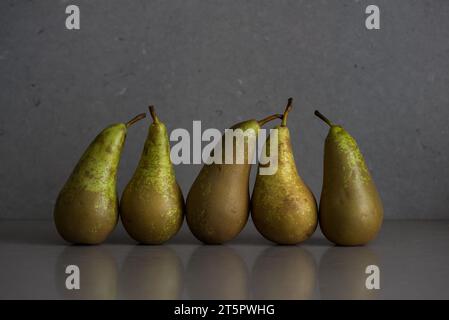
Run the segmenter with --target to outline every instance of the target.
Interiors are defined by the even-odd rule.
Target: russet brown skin
[[[126,189],[122,197],[120,208],[122,222],[126,230],[131,237],[138,242],[144,244],[161,244],[167,241],[178,232],[182,224],[183,220],[184,200],[180,188],[176,184],[167,188],[165,192],[173,194],[168,202],[165,198],[151,195],[157,195],[158,191],[151,186],[139,187],[139,194],[144,196],[134,195],[132,189]]]
[[[291,100],[290,98],[284,116],[283,125],[275,127],[278,129],[278,168],[275,174],[269,175],[257,175],[256,181],[251,202],[252,207],[251,209],[252,219],[257,229],[265,238],[278,244],[291,245],[299,243],[309,238],[315,230],[318,222],[316,201],[314,195],[298,174],[293,154],[290,138],[289,130],[286,126],[286,121],[287,115],[291,107]],[[266,148],[269,150],[270,140],[267,138]]]
[[[220,244],[228,241],[234,238],[243,228],[247,221],[249,213],[249,177],[250,165],[214,164],[210,165],[205,165],[192,186],[187,199],[187,221],[191,231],[200,241],[209,244]]]
[[[249,214],[250,201],[249,190],[249,178],[251,166],[248,153],[248,148],[245,146],[242,164],[236,164],[236,144],[234,141],[233,146],[234,150],[233,154],[234,160],[233,164],[218,164],[216,163],[204,165],[196,179],[192,185],[186,200],[186,220],[191,231],[197,239],[207,244],[221,244],[231,240],[237,236],[246,224]],[[280,117],[280,115],[273,115],[259,121],[251,120],[240,123],[232,127],[232,129],[241,129],[245,133],[249,128],[255,137],[258,133],[261,125],[267,122]],[[225,143],[223,141],[222,145],[222,153],[223,161],[225,158]],[[222,141],[226,139],[224,135]]]
[[[321,229],[326,238],[337,245],[348,246],[363,245],[375,238],[381,227],[383,218],[383,206],[377,189],[355,140],[340,126],[334,125],[326,118],[318,112],[315,113],[331,127],[325,143],[323,184],[320,202],[319,219]]]
[[[104,242],[108,236],[116,226],[118,219],[118,203],[112,200],[107,199],[101,192],[92,192],[84,190],[77,190],[74,198],[65,196],[65,193],[62,193],[55,206],[55,221],[58,231],[63,238],[68,242],[80,244],[98,244]],[[106,201],[107,205],[103,207],[96,206],[91,204],[101,203]]]

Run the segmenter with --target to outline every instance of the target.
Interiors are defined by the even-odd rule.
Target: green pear
[[[217,163],[205,164],[190,189],[186,202],[186,217],[189,228],[197,239],[208,244],[221,244],[231,240],[238,235],[245,225],[249,215],[249,182],[252,152],[249,142],[257,137],[261,126],[267,122],[280,117],[280,115],[273,115],[261,120],[249,120],[234,125],[231,129],[241,129],[245,135],[243,143],[243,155],[237,148],[237,139],[232,138],[233,156],[232,163]],[[226,144],[230,137],[225,134],[222,138],[221,149],[222,160],[226,160],[230,155],[226,155]],[[237,157],[244,159],[238,163]]]
[[[363,156],[354,138],[341,126],[335,125],[316,110],[314,114],[328,124],[330,129],[325,142],[323,184],[320,202],[319,215],[320,228],[328,240],[338,245],[349,246],[361,245],[365,244],[374,238],[380,230],[383,218],[383,208],[381,200],[373,180],[368,169]]]
[[[120,204],[120,215],[124,226],[129,235],[138,242],[145,244],[160,244],[168,240],[177,233],[182,224],[184,216],[184,199],[180,188],[176,181],[174,169],[170,157],[170,146],[166,128],[157,116],[152,105],[149,109],[154,122],[150,125],[148,136],[138,165],[132,178],[127,185],[123,193]]]
[[[139,120],[145,117],[145,114],[140,114],[127,123],[114,124],[104,129],[87,148],[59,194],[54,211],[54,219],[56,227],[59,233],[66,241],[79,244],[98,244],[104,241],[116,226],[118,218],[118,201],[116,188],[117,170],[128,127]]]
[[[258,231],[267,239],[279,244],[296,244],[305,240],[311,236],[315,230],[318,222],[316,201],[314,195],[299,175],[295,163],[287,121],[288,114],[292,107],[292,98],[290,98],[286,107],[281,125],[276,127],[278,136],[278,167],[276,173],[269,175],[260,175],[260,165],[259,170],[256,180],[251,202],[251,209],[252,219]],[[270,139],[267,139],[265,146],[266,150],[270,151]]]

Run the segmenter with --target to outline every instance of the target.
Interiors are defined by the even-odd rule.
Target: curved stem
[[[146,114],[144,113],[142,113],[138,115],[133,118],[126,123],[126,127],[128,127],[141,120],[145,118],[146,116]]]
[[[283,115],[281,114],[274,114],[272,115],[271,115],[265,118],[258,121],[256,122],[258,122],[260,126],[262,126],[268,122],[273,120],[276,119],[282,119],[283,117]]]
[[[292,108],[292,104],[293,98],[290,97],[287,104],[283,115],[282,120],[281,126],[285,127],[287,123],[287,121],[288,115]]]
[[[322,120],[331,127],[333,126],[333,125],[329,119],[322,114],[317,110],[315,110],[314,114],[319,118]]]
[[[159,122],[159,118],[157,116],[155,112],[155,107],[152,105],[150,105],[149,108],[150,113],[154,123],[158,123]]]

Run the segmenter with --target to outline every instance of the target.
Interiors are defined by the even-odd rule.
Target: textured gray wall
[[[109,0],[77,1],[0,1],[0,151],[0,219],[49,219],[57,193],[88,143],[103,127],[113,122],[124,121],[145,110],[149,103],[156,104],[160,116],[170,129],[181,127],[191,130],[193,120],[203,120],[203,128],[212,127],[223,129],[239,121],[282,111],[287,97],[295,97],[295,108],[289,119],[296,159],[300,172],[318,197],[321,189],[323,144],[328,128],[312,115],[315,107],[343,126],[356,137],[370,167],[384,201],[387,218],[449,218],[449,89],[449,1],[385,1],[267,1],[181,1]],[[130,130],[120,166],[119,187],[120,192],[137,163],[147,130],[147,123],[141,123]],[[364,28],[365,7],[373,2],[381,8],[381,30],[369,31]],[[81,6],[81,31],[65,30],[65,7],[72,3]],[[176,166],[178,179],[186,194],[200,166]]]

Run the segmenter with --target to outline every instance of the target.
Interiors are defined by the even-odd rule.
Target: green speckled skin
[[[126,135],[127,129],[124,124],[114,124],[103,130],[89,146],[79,161],[57,198],[54,213],[55,224],[59,233],[66,241],[81,244],[97,244],[103,242],[115,227],[118,219],[118,201],[116,189],[116,182],[117,170]]]
[[[291,145],[289,129],[284,126],[277,126],[278,132],[278,169],[276,173],[272,175],[257,175],[251,202],[252,207],[251,209],[252,219],[258,231],[267,239],[279,244],[296,244],[305,240],[311,236],[315,230],[317,225],[317,208],[316,201],[311,191],[298,174]],[[265,146],[269,151],[270,141],[268,138]]]
[[[190,189],[186,202],[186,218],[190,229],[197,239],[208,244],[221,244],[231,240],[238,235],[245,225],[249,215],[249,179],[251,164],[249,164],[246,144],[247,140],[245,138],[245,160],[243,164],[216,164],[204,165]],[[251,129],[256,136],[260,129],[259,123],[255,120],[249,120],[233,126],[232,129],[240,128],[244,131]],[[224,147],[226,143],[222,142],[222,149],[223,160],[225,156]]]
[[[381,200],[371,176],[356,142],[342,126],[332,125],[325,142],[323,185],[321,196],[319,214],[320,227],[327,239],[339,245],[349,246],[362,245],[373,239],[377,234],[381,227],[383,216],[383,209]]]
[[[120,204],[120,215],[124,226],[129,235],[138,242],[145,244],[160,244],[168,240],[177,233],[182,224],[184,216],[184,200],[180,189],[176,181],[174,169],[170,159],[170,146],[165,125],[157,119],[151,124],[146,142],[137,168],[132,178],[124,190]]]

